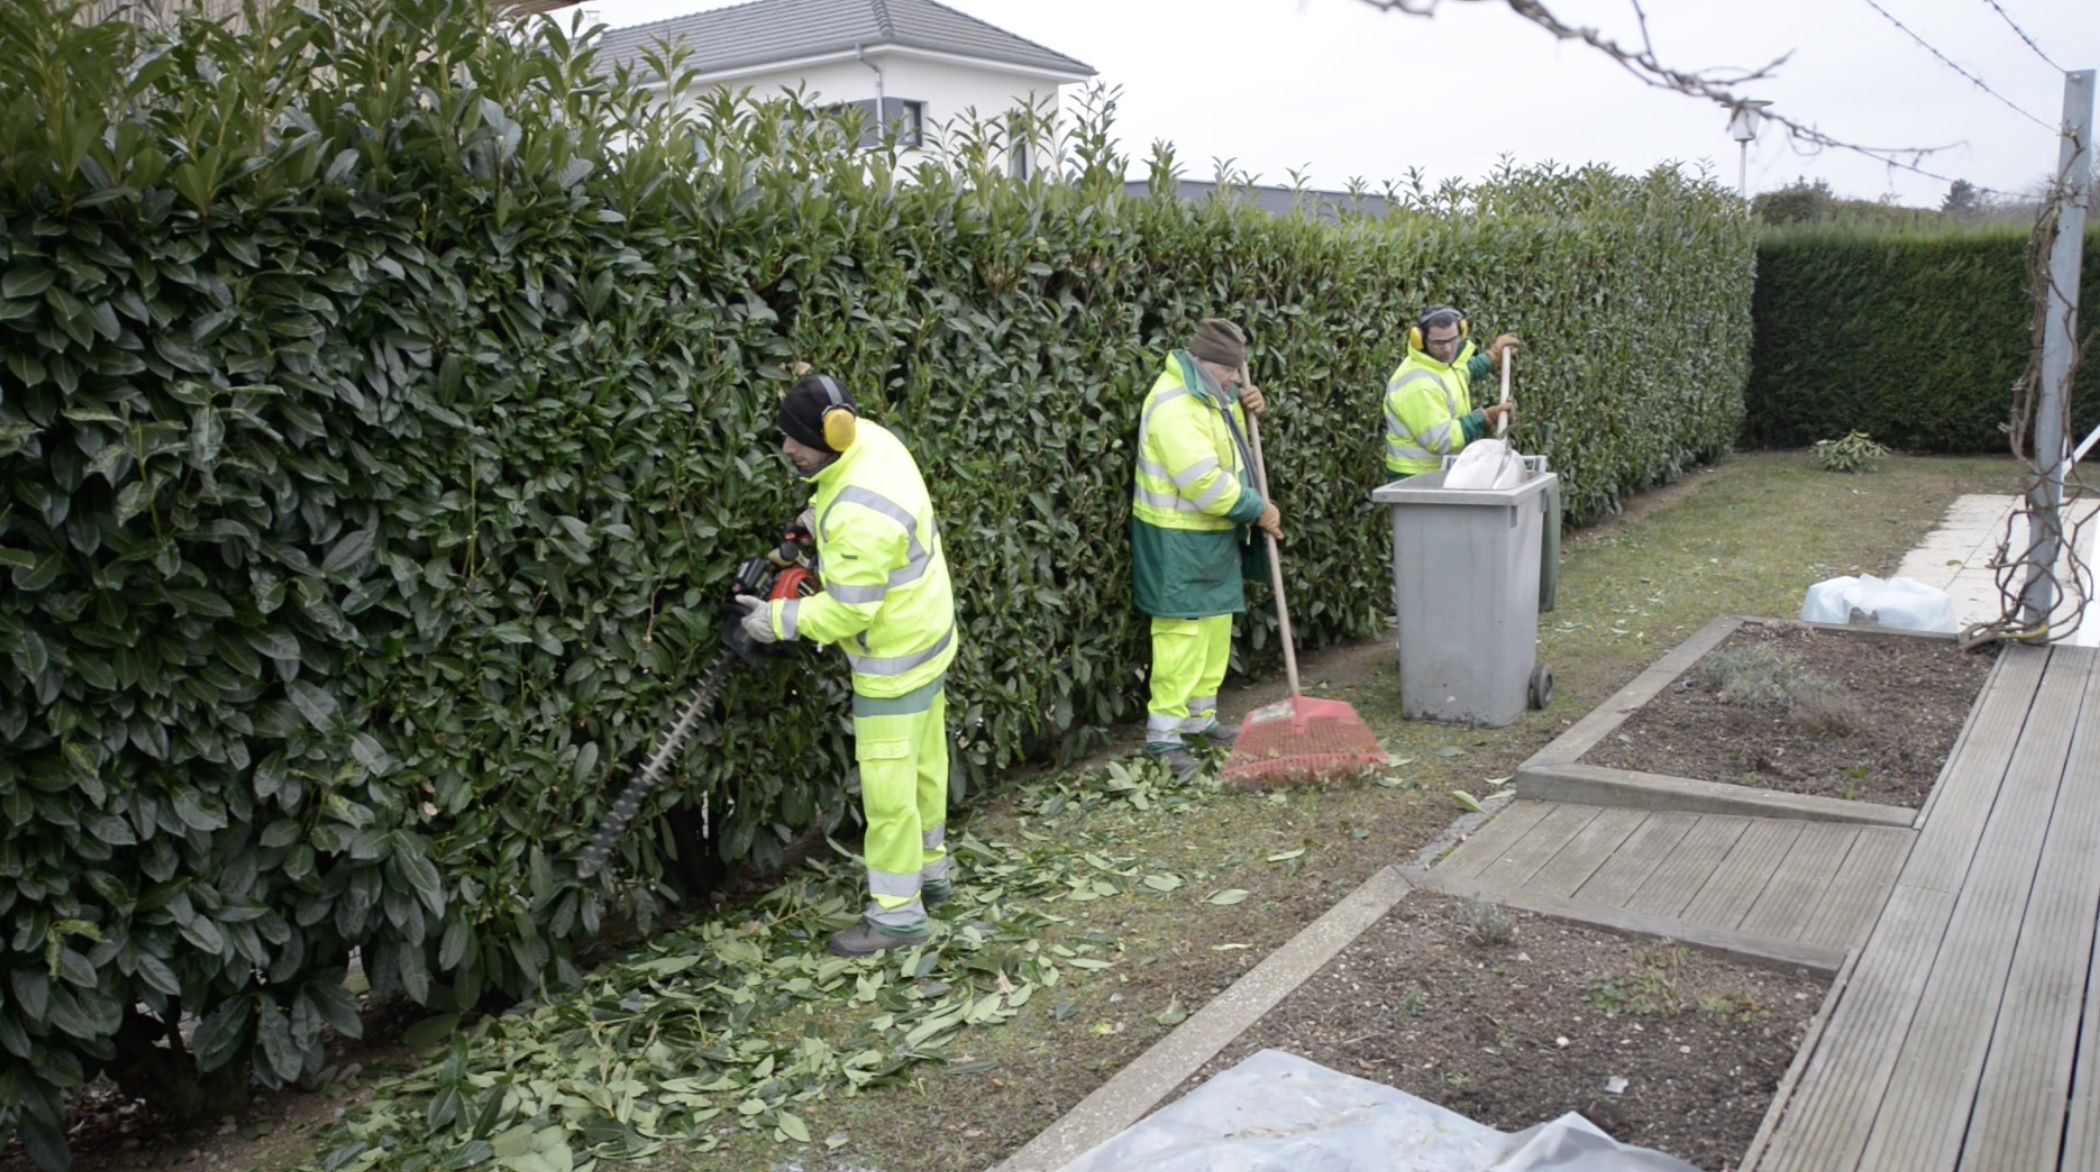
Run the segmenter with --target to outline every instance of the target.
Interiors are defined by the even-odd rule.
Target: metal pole
[[[1747,202],[1749,198],[1747,192],[1747,158],[1748,148],[1750,144],[1748,140],[1740,142],[1739,171],[1739,198]]]
[[[2058,555],[2066,448],[2064,406],[2070,399],[2069,375],[2076,324],[2084,230],[2090,189],[2091,143],[2095,72],[2084,70],[2066,73],[2058,179],[2065,189],[2048,266],[2048,287],[2039,393],[2034,435],[2035,480],[2029,492],[2029,531],[2031,559],[2022,596],[2023,620],[2032,627],[2045,625],[2057,602],[2052,572]]]

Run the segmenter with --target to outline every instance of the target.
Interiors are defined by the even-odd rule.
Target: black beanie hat
[[[819,451],[834,451],[824,437],[823,419],[825,412],[834,405],[832,391],[836,391],[838,402],[849,407],[855,406],[850,393],[827,375],[809,375],[794,385],[783,399],[776,420],[781,431],[801,444]]]

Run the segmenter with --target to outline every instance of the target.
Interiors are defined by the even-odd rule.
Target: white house
[[[970,110],[985,119],[1032,105],[1054,115],[1060,86],[1084,82],[1096,73],[1091,66],[932,0],[755,0],[749,3],[608,31],[601,40],[601,57],[609,65],[626,60],[642,66],[642,54],[660,40],[681,45],[692,52],[685,67],[698,73],[694,88],[750,88],[760,97],[803,88],[812,103],[829,108],[854,106],[866,113],[869,134],[880,133],[876,114],[894,125],[906,145],[922,143],[928,130]],[[1019,175],[1044,164],[1044,160],[1016,150],[1008,166]]]

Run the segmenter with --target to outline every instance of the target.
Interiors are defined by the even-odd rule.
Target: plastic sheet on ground
[[[1805,594],[1801,615],[1801,621],[1841,625],[1858,624],[1905,630],[1948,633],[1959,630],[1950,596],[1945,592],[1906,576],[1885,580],[1870,575],[1834,577],[1812,585]]]
[[[1391,1087],[1349,1076],[1279,1050],[1262,1050],[1064,1167],[1061,1172],[1500,1172],[1692,1172],[1691,1166],[1661,1153],[1620,1145],[1574,1113],[1511,1136]]]

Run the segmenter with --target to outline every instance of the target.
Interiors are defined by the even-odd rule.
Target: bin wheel
[[[1531,708],[1544,709],[1550,704],[1554,685],[1554,677],[1550,667],[1540,664],[1535,667],[1529,682],[1529,700]]]

